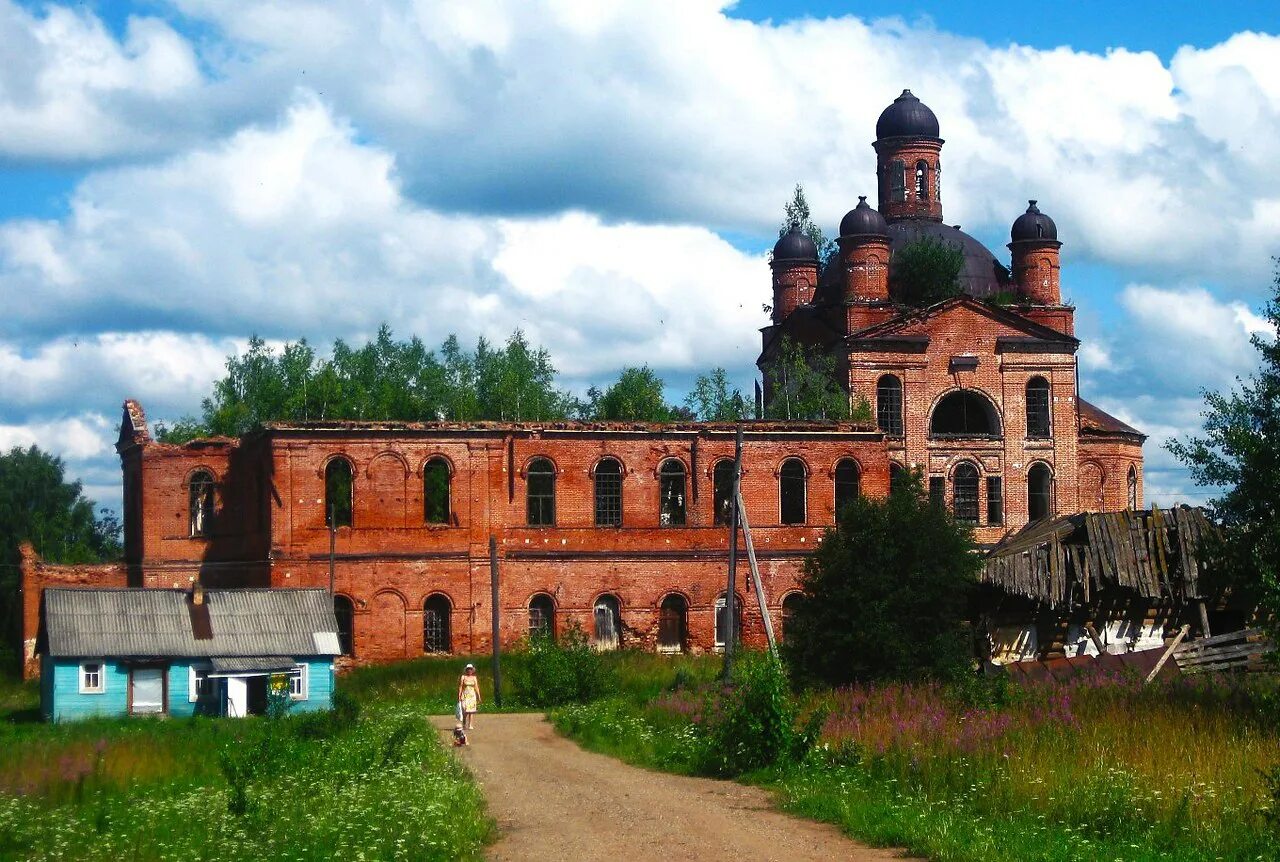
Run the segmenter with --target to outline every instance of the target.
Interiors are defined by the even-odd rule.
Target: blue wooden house
[[[334,657],[340,650],[332,601],[326,591],[314,589],[245,589],[203,590],[198,586],[190,590],[122,588],[108,589],[51,588],[44,590],[40,639],[42,712],[47,720],[64,721],[97,716],[154,715],[187,716],[197,714],[238,717],[266,712],[270,691],[283,703],[286,691],[291,711],[330,709],[334,684]]]

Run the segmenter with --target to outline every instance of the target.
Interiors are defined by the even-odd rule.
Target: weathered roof
[[[337,623],[327,591],[317,589],[256,589],[204,591],[204,605],[208,610],[207,622],[191,601],[189,592],[181,590],[128,588],[112,589],[49,588],[44,591],[44,619],[47,653],[53,657],[96,656],[147,657],[284,656],[337,654]],[[212,637],[199,637],[210,630]]]
[[[1102,433],[1119,433],[1139,436],[1145,439],[1146,435],[1082,398],[1078,398],[1080,425],[1080,430],[1087,432]]]
[[[267,672],[289,670],[293,668],[295,664],[293,657],[283,656],[249,656],[247,657],[212,657],[211,662],[211,669],[215,673]]]

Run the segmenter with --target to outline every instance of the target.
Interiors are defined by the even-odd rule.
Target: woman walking
[[[459,681],[458,700],[462,707],[463,715],[463,725],[465,730],[473,729],[474,717],[481,699],[479,685],[474,665],[467,664]]]

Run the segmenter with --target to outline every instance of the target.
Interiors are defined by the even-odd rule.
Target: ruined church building
[[[97,583],[157,587],[324,587],[330,587],[330,515],[336,523],[333,579],[342,650],[359,661],[386,661],[434,652],[474,653],[490,647],[490,539],[494,541],[501,583],[499,609],[504,642],[577,624],[599,644],[675,652],[716,649],[727,635],[724,605],[734,427],[715,423],[384,423],[350,422],[274,423],[241,439],[216,438],[172,446],[152,440],[141,405],[128,401],[118,442],[124,481],[125,565],[101,568]],[[1060,243],[1054,221],[1032,204],[1011,224],[1011,270],[974,238],[942,221],[941,134],[935,114],[906,90],[880,115],[876,129],[878,207],[861,199],[839,224],[838,257],[823,268],[813,241],[796,229],[779,238],[772,255],[772,320],[763,332],[762,371],[775,358],[784,336],[833,356],[847,390],[872,404],[875,423],[750,421],[745,424],[743,492],[773,623],[785,633],[805,557],[854,495],[884,496],[901,470],[920,469],[930,495],[974,527],[977,540],[987,545],[1033,521],[1059,513],[1143,507],[1143,434],[1078,397],[1073,307],[1060,300]],[[921,237],[947,242],[963,251],[962,295],[916,308],[896,294],[895,255]],[[95,580],[31,561],[25,566],[28,603],[46,585]],[[750,645],[764,640],[759,612],[745,593],[738,596],[743,637]]]

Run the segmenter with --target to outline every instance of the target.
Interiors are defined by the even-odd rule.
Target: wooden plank
[[[1179,665],[1185,667],[1209,664],[1230,660],[1264,655],[1266,651],[1260,650],[1256,644],[1245,644],[1237,646],[1212,648],[1201,651],[1192,651],[1179,653],[1176,657]]]
[[[1184,624],[1180,629],[1178,634],[1172,643],[1164,652],[1153,669],[1145,679],[1143,684],[1148,684],[1155,679],[1186,636],[1190,629],[1190,625]]]

